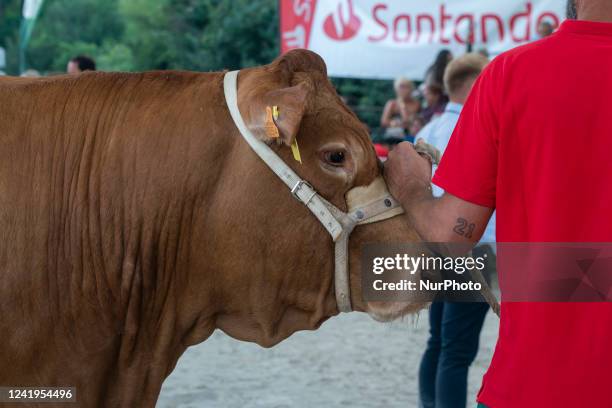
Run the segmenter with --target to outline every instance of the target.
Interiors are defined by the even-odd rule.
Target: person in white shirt
[[[449,101],[443,114],[433,120],[418,133],[415,139],[417,144],[421,140],[435,147],[443,155],[460,115],[462,108],[477,77],[488,62],[487,58],[478,53],[470,53],[457,58],[450,63],[445,72],[444,80],[446,89],[449,94]],[[485,243],[495,243],[495,214],[494,213],[480,242]],[[441,197],[444,191],[437,186],[432,184],[434,196]],[[437,165],[433,167],[433,172],[435,172]]]

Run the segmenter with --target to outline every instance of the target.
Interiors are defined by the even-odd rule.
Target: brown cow
[[[332,240],[321,225],[251,150],[234,126],[224,99],[222,73],[152,72],[148,73],[91,73],[34,80],[13,78],[0,78],[0,386],[76,386],[79,407],[154,407],[163,382],[187,347],[204,341],[217,328],[236,338],[270,347],[299,330],[313,329],[338,312],[333,287],[334,261]],[[239,107],[250,129],[262,138],[267,105],[279,105],[292,119],[279,123],[281,138],[271,146],[290,166],[338,208],[346,209],[345,193],[354,186],[367,186],[381,173],[366,129],[341,101],[326,76],[325,64],[316,54],[296,50],[267,66],[243,70],[239,80]],[[381,223],[357,227],[350,240],[351,299],[355,310],[364,311],[386,321],[421,308],[424,304],[365,304],[361,298],[359,267],[360,245],[366,242],[404,242],[418,239],[402,216]],[[295,162],[287,145],[297,135],[304,164]]]

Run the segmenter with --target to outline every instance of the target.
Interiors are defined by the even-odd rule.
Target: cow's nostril
[[[387,198],[387,199],[384,200],[384,202],[385,206],[389,208],[390,206],[391,208],[392,204],[391,200]]]

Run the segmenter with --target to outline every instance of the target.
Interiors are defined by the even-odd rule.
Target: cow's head
[[[236,130],[231,136],[233,170],[227,181],[235,186],[232,193],[226,194],[222,205],[229,213],[226,227],[237,234],[225,247],[226,257],[218,269],[231,270],[232,275],[219,278],[226,285],[220,295],[227,305],[217,319],[217,325],[232,336],[266,345],[273,345],[297,330],[317,328],[325,319],[337,313],[336,301],[333,288],[334,264],[333,244],[331,238],[312,214],[290,194],[287,188],[250,149]],[[245,122],[256,136],[270,145],[278,155],[325,198],[343,211],[347,211],[346,194],[353,187],[370,185],[381,173],[381,167],[365,127],[339,97],[328,79],[325,64],[319,56],[309,51],[300,50],[287,53],[268,66],[242,70],[238,82],[238,105]],[[400,216],[382,222],[357,227],[350,238],[350,273],[351,299],[354,310],[363,311],[380,320],[390,320],[422,308],[423,302],[401,303],[365,303],[361,294],[360,256],[363,243],[399,243],[419,240],[406,217]],[[279,134],[270,131],[270,107],[278,106],[280,114],[275,122]],[[297,139],[302,163],[296,161],[290,147]]]

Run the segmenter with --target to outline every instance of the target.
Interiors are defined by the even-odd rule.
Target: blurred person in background
[[[449,100],[442,114],[428,123],[416,136],[416,141],[421,140],[437,148],[440,152],[443,155],[460,115],[463,106],[476,79],[482,70],[489,63],[489,59],[478,53],[470,53],[462,56],[454,60],[448,65],[444,78],[445,89],[449,96]],[[434,196],[441,196],[443,191],[434,185]]]
[[[376,154],[379,159],[384,162],[387,159],[389,151],[389,147],[387,145],[380,143],[375,143],[374,146]]]
[[[396,94],[395,98],[388,101],[385,106],[381,119],[381,127],[386,129],[386,137],[391,137],[400,139],[404,139],[405,131],[409,126],[411,117],[419,112],[421,108],[420,102],[412,96],[415,90],[413,82],[403,77],[395,79],[394,88]]]
[[[449,50],[445,49],[438,53],[435,59],[433,64],[428,68],[425,74],[424,81],[427,85],[432,85],[442,90],[444,86],[444,74],[447,66],[453,58],[452,54]]]
[[[485,302],[433,302],[429,310],[430,336],[419,370],[419,395],[421,408],[465,408],[467,399],[467,377],[469,368],[476,356],[479,345],[479,337],[489,305]],[[477,53],[470,53],[457,58],[448,64],[444,77],[445,88],[448,93],[450,100],[443,114],[428,124],[417,136],[417,143],[425,142],[431,144],[443,154],[459,118],[462,109],[475,81],[488,62],[487,58]],[[493,216],[481,240],[482,244],[495,242],[495,220]],[[434,185],[433,195],[439,197],[443,195],[444,191]],[[487,249],[481,252],[490,253]]]
[[[423,118],[420,114],[416,114],[411,117],[408,129],[406,130],[408,131],[406,136],[405,141],[413,142],[416,140],[416,136],[423,128],[427,124]]]
[[[476,52],[481,55],[487,58],[487,59],[490,58],[490,54],[487,48],[485,47],[479,48]]]
[[[41,75],[37,70],[31,69],[29,69],[25,71],[19,76],[23,77],[28,78],[37,78],[41,77]]]
[[[538,39],[546,38],[547,37],[553,34],[555,28],[551,22],[547,21],[541,21],[538,26],[537,29],[537,35]]]
[[[425,107],[422,112],[422,116],[427,124],[433,117],[443,113],[448,98],[444,91],[444,74],[447,66],[453,58],[452,53],[446,49],[439,52],[433,64],[426,70],[424,81],[421,87],[421,92],[425,101]]]
[[[86,71],[96,71],[96,64],[93,58],[86,56],[80,55],[73,58],[68,62],[67,67],[67,74],[77,74]]]
[[[425,102],[425,107],[422,111],[421,114],[426,123],[429,123],[434,118],[440,115],[444,112],[448,99],[448,98],[444,92],[443,88],[433,83],[424,83],[423,94]]]

